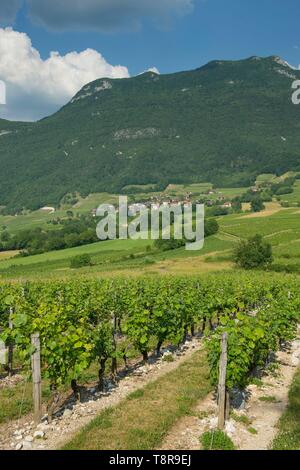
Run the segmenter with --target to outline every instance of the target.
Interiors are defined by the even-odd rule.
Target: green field
[[[207,195],[210,200],[216,200],[221,197],[225,197],[226,201],[228,199],[232,199],[236,197],[240,196],[249,190],[249,187],[239,187],[235,188],[219,188],[215,190],[214,194]]]
[[[78,275],[99,275],[104,276],[122,274],[132,275],[149,274],[153,275],[171,273],[177,274],[181,272],[194,274],[223,269],[232,269],[231,254],[232,249],[239,240],[260,233],[273,245],[274,259],[275,263],[283,266],[290,265],[300,266],[300,226],[299,219],[300,211],[294,208],[282,209],[277,203],[269,203],[264,212],[257,214],[237,214],[224,216],[218,218],[220,228],[219,233],[206,239],[204,247],[201,251],[187,251],[183,248],[164,252],[155,249],[151,240],[123,240],[109,241],[32,256],[12,258],[7,259],[4,255],[0,261],[0,278],[5,279],[33,278],[42,277],[72,277]],[[70,261],[73,257],[85,253],[90,254],[93,266],[76,270],[70,268]]]
[[[83,213],[92,211],[93,209],[97,209],[100,204],[117,204],[118,202],[118,196],[113,194],[105,193],[94,193],[85,198],[80,198],[80,199],[77,204],[74,205],[72,209],[75,213],[80,212],[78,213]]]
[[[281,196],[281,200],[284,201],[286,201],[290,203],[296,203],[294,204],[300,203],[300,180],[296,180],[296,181],[293,188],[294,189],[293,193]]]
[[[229,269],[233,267],[231,256],[232,249],[239,240],[257,234],[263,235],[272,245],[276,264],[284,266],[291,265],[300,266],[300,225],[299,220],[300,210],[296,207],[285,209],[278,202],[266,203],[266,210],[257,214],[250,213],[234,214],[218,217],[219,233],[205,240],[204,248],[198,252],[189,252],[182,248],[165,252],[157,251],[150,240],[121,240],[102,242],[26,257],[14,257],[16,253],[2,253],[0,257],[0,279],[12,279],[38,277],[72,277],[76,275],[93,275],[98,274],[102,276],[120,274],[136,275],[141,274],[190,273],[196,274],[213,270]],[[18,216],[0,216],[0,226],[3,230],[5,226],[12,234],[24,229],[39,227],[54,230],[60,227],[49,224],[50,220],[67,217],[67,207],[52,214],[41,211],[41,210]],[[193,196],[206,193],[213,188],[210,183],[199,183],[187,185],[169,185],[164,193],[134,194],[136,201],[157,195],[164,196],[173,194],[179,197],[191,192]],[[88,214],[101,203],[118,204],[118,198],[115,194],[97,193],[84,198],[80,198],[77,204],[71,208],[74,214]],[[248,187],[224,188],[215,189],[213,194],[206,196],[213,199],[224,196],[226,200],[231,199],[246,192]],[[70,268],[70,259],[81,254],[90,254],[93,266],[76,270]],[[300,201],[300,181],[296,180],[293,194],[283,197],[291,202]],[[273,175],[261,175],[257,178],[261,181],[270,180]]]
[[[276,178],[277,178],[275,174],[267,173],[266,174],[262,174],[257,177],[256,179],[256,183],[257,185],[266,183],[270,183],[276,180]]]
[[[259,175],[256,179],[256,185],[260,185],[268,183],[270,184],[272,183],[276,183],[281,182],[288,178],[295,177],[298,175],[298,172],[293,171],[289,171],[279,176],[278,176],[274,174],[270,174],[268,173]]]
[[[66,216],[66,211],[57,211],[53,214],[39,210],[37,211],[31,212],[25,215],[10,216],[6,216],[0,215],[0,228],[3,229],[5,227],[13,234],[21,230],[31,229],[37,227],[47,227],[49,230],[52,226],[46,223],[58,217],[62,217]]]

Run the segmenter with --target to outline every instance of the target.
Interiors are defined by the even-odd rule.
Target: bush
[[[219,226],[218,222],[214,219],[206,219],[205,222],[205,237],[207,237],[217,233],[219,230]]]
[[[154,242],[154,244],[155,248],[160,249],[158,250],[165,251],[174,250],[182,247],[185,245],[185,241],[184,239],[180,240],[177,240],[173,238],[169,239],[171,240],[167,240],[159,239]]]
[[[270,268],[269,270],[272,271],[276,272],[281,273],[281,272],[290,274],[297,273],[299,274],[300,272],[300,265],[298,264],[273,264]]]
[[[245,240],[240,242],[235,250],[234,255],[234,259],[236,264],[240,267],[246,269],[253,269],[261,267],[266,267],[271,264],[273,260],[272,251],[272,245],[264,241],[262,235],[257,235],[245,241]]]
[[[145,257],[142,262],[145,265],[150,265],[155,264],[155,260],[153,258],[149,257]]]
[[[259,212],[265,209],[265,207],[263,203],[263,201],[259,195],[255,197],[254,197],[251,202],[251,210],[254,212]]]
[[[211,212],[213,216],[217,217],[221,216],[225,216],[229,214],[229,209],[219,206],[217,207],[212,209],[212,212]]]
[[[284,195],[293,193],[293,188],[290,186],[283,186],[279,188],[278,188],[275,194],[281,196],[279,195]]]
[[[214,430],[216,431],[212,431],[206,432],[201,436],[200,441],[204,450],[235,450],[235,448],[234,444],[231,439],[227,436],[227,434],[222,431],[218,430]]]
[[[88,266],[92,266],[92,262],[91,257],[89,254],[81,254],[83,255],[79,255],[71,259],[70,266],[71,268],[75,269],[84,267]]]

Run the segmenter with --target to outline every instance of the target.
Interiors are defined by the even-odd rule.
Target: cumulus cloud
[[[29,8],[29,15],[33,21],[50,29],[55,30],[77,30],[90,29],[104,32],[108,32],[122,30],[137,30],[140,28],[143,18],[151,18],[161,25],[168,25],[174,16],[183,15],[187,14],[192,11],[194,0],[63,0],[27,0],[27,4]]]
[[[50,114],[58,109],[63,105],[87,83],[96,79],[104,77],[111,78],[124,78],[129,76],[128,68],[119,65],[110,65],[100,53],[92,49],[87,49],[81,52],[71,52],[63,56],[56,52],[52,52],[46,60],[42,59],[37,49],[34,48],[27,34],[15,31],[11,28],[0,28],[0,79],[6,83],[7,89],[7,105],[0,108],[0,116],[7,119],[34,120]]]
[[[22,2],[22,0],[0,0],[0,24],[3,25],[12,24],[14,21],[16,17],[17,13],[21,6]]]

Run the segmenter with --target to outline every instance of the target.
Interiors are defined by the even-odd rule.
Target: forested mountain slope
[[[242,61],[214,61],[196,70],[166,75],[158,75],[152,72],[128,79],[101,79],[87,85],[65,106],[57,113],[36,123],[11,123],[0,119],[0,204],[14,209],[24,207],[34,209],[47,204],[57,204],[66,193],[77,191],[84,195],[98,191],[118,192],[127,184],[172,183],[210,181],[220,186],[248,184],[259,173],[282,173],[288,170],[300,170],[300,108],[291,102],[293,80],[300,79],[300,71],[294,70],[278,57],[261,58],[253,57]]]

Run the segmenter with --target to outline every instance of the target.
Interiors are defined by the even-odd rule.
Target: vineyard
[[[61,385],[69,383],[76,395],[80,374],[96,362],[99,366],[99,390],[103,389],[104,378],[107,371],[114,377],[121,362],[127,364],[128,354],[133,347],[146,361],[155,344],[156,355],[160,354],[161,347],[167,344],[180,345],[190,335],[203,334],[211,372],[212,385],[217,385],[220,354],[220,338],[224,332],[228,332],[228,359],[226,383],[228,389],[245,387],[253,369],[265,365],[271,355],[296,336],[300,308],[299,279],[292,277],[281,278],[258,274],[221,274],[200,278],[178,278],[94,280],[77,280],[73,282],[35,283],[0,285],[0,319],[1,339],[16,350],[24,367],[29,364],[33,350],[31,343],[31,334],[40,334],[42,375],[50,384],[53,405]],[[49,414],[55,411],[50,403]],[[108,363],[112,370],[106,371]]]

